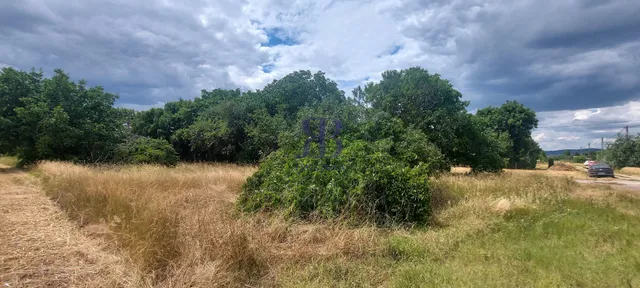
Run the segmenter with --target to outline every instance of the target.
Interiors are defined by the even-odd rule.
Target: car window
[[[598,168],[610,168],[610,166],[605,164],[598,164],[591,167]]]

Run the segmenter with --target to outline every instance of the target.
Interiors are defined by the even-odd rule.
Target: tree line
[[[427,156],[438,160],[436,166],[445,169],[453,165],[467,165],[478,171],[497,171],[503,168],[534,168],[541,150],[531,136],[531,130],[537,127],[535,112],[514,101],[508,101],[500,107],[487,107],[472,114],[467,111],[470,102],[462,100],[462,94],[453,88],[450,82],[418,66],[409,69],[385,71],[380,82],[372,82],[354,89],[350,98],[321,72],[297,71],[269,84],[261,90],[250,91],[215,89],[210,91],[202,90],[200,96],[193,99],[168,102],[163,107],[140,111],[114,107],[118,95],[107,92],[100,86],[88,87],[85,80],[74,82],[64,71],[57,69],[51,78],[44,77],[42,71],[20,71],[13,68],[3,68],[0,73],[0,154],[16,155],[22,165],[42,160],[58,160],[85,163],[155,163],[174,165],[179,161],[207,161],[245,163],[257,163],[281,147],[306,137],[301,130],[301,121],[313,117],[340,119],[343,125],[340,138],[376,141],[384,138],[398,144],[392,148],[409,161],[419,161]]]
[[[597,159],[602,162],[607,163],[616,168],[633,167],[640,167],[640,134],[627,137],[618,137],[614,143],[607,145],[606,149],[602,150],[597,153]]]

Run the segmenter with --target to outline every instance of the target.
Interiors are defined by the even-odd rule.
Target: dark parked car
[[[588,169],[588,176],[591,177],[602,177],[600,176],[609,177],[614,177],[614,172],[612,168],[608,165],[607,164],[599,163],[600,164],[591,165]]]

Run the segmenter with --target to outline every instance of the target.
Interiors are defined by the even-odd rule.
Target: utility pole
[[[605,138],[601,137],[601,150],[604,150],[604,140],[603,139]]]
[[[625,133],[627,139],[629,136],[628,132],[629,126],[625,126]]]

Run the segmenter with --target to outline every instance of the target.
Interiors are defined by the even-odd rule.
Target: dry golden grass
[[[621,169],[620,172],[624,174],[640,176],[640,168],[638,167],[625,167]]]
[[[64,163],[45,162],[37,165],[47,191],[81,226],[88,226],[93,231],[102,230],[102,238],[112,239],[127,253],[147,285],[166,287],[242,287],[246,285],[272,286],[278,279],[274,273],[281,264],[301,263],[338,257],[362,257],[375,252],[375,228],[344,229],[339,223],[305,224],[291,223],[276,215],[243,216],[236,213],[234,203],[245,179],[255,171],[255,167],[195,164],[181,165],[174,169],[151,166],[110,167],[90,168]],[[100,229],[95,226],[109,227]]]
[[[557,164],[568,167],[570,171],[547,170],[548,166],[546,163],[538,163],[535,169],[531,170],[515,169],[504,169],[504,172],[508,174],[514,174],[526,176],[527,175],[535,175],[557,177],[562,177],[560,178],[568,177],[576,179],[589,179],[588,176],[584,170],[578,166],[567,163],[557,162]],[[450,170],[452,174],[463,174],[471,172],[471,168],[467,167],[454,167]],[[608,180],[606,177],[601,180]]]
[[[538,266],[547,261],[558,262],[553,253],[568,253],[564,257],[573,257],[570,264],[562,267],[569,276],[562,278],[540,278],[538,273],[547,273],[543,265],[533,270],[522,270],[515,274],[510,268],[522,266],[519,251],[522,232],[511,231],[521,225],[536,225],[528,215],[540,215],[544,225],[553,224],[553,235],[576,234],[575,239],[598,236],[571,222],[554,222],[546,219],[564,219],[559,221],[583,221],[583,216],[566,219],[567,212],[602,213],[588,204],[573,203],[571,199],[601,203],[603,207],[616,206],[615,210],[634,217],[640,212],[629,195],[593,186],[588,194],[563,171],[509,171],[495,175],[445,174],[432,181],[432,207],[434,211],[430,227],[403,228],[350,227],[338,222],[297,222],[272,214],[243,215],[237,212],[234,203],[245,179],[256,170],[252,166],[189,164],[172,168],[149,166],[83,167],[65,163],[46,162],[39,165],[38,170],[48,193],[82,227],[84,232],[107,241],[130,257],[133,286],[178,287],[355,287],[457,286],[504,286],[508,279],[521,279],[528,286],[579,286],[577,275],[601,275],[575,263],[596,258],[579,256],[594,250],[589,245],[573,252],[570,245],[562,249],[536,235],[526,239],[525,247],[538,247],[533,256]],[[618,283],[606,281],[629,272],[631,268],[624,266],[626,270],[604,269],[612,272],[601,277],[592,285]],[[508,254],[487,256],[483,243],[490,243],[507,248]],[[635,259],[633,254],[617,253],[604,267]],[[603,222],[598,230],[612,226]],[[475,280],[483,277],[494,282]],[[628,221],[621,218],[615,225]],[[598,219],[619,219],[594,216]],[[569,232],[566,227],[577,227]],[[555,249],[551,255],[546,249]]]
[[[451,169],[451,173],[458,174],[462,174],[469,173],[471,172],[471,168],[469,167],[452,167]]]
[[[89,239],[67,220],[66,215],[44,195],[37,180],[20,170],[0,165],[0,244],[0,284],[4,287],[106,287],[133,286],[134,280],[126,269],[124,259],[108,252],[103,241]]]

